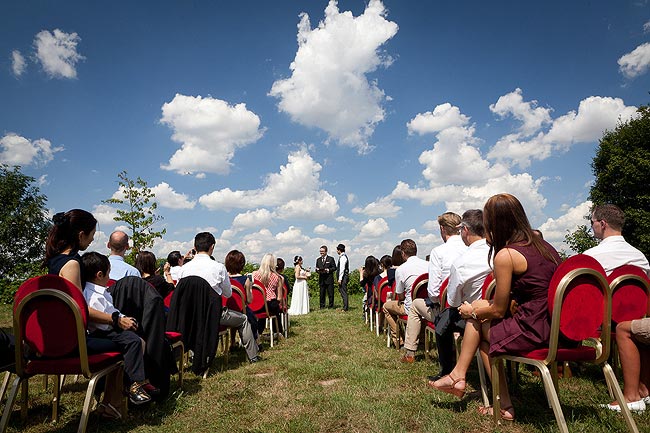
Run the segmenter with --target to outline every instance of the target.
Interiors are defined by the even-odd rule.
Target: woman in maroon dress
[[[516,197],[509,194],[499,194],[490,198],[485,204],[483,214],[486,238],[490,248],[488,259],[494,258],[493,266],[496,288],[493,300],[478,300],[470,304],[463,304],[458,308],[461,314],[467,321],[460,355],[453,371],[435,382],[428,382],[431,386],[441,391],[462,397],[465,391],[465,375],[477,348],[479,348],[487,371],[490,376],[489,355],[498,355],[503,353],[520,354],[548,345],[550,322],[547,307],[548,286],[554,272],[561,260],[556,250],[549,244],[533,233],[523,207]],[[501,418],[505,420],[514,420],[514,413],[504,374],[500,374]],[[492,407],[480,407],[481,414],[492,414]]]

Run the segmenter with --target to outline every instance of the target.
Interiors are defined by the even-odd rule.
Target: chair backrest
[[[644,270],[634,265],[623,265],[613,270],[611,274],[607,277],[612,293],[612,314],[613,330],[616,324],[625,321],[640,319],[650,315],[650,281]]]
[[[82,372],[89,378],[90,372],[88,364],[86,342],[86,327],[88,319],[87,305],[82,293],[78,288],[68,281],[56,275],[47,275],[30,279],[21,285],[16,294],[14,304],[14,333],[16,341],[16,370],[19,375],[24,374],[25,358],[23,342],[29,348],[30,354],[42,359],[49,359],[53,360],[70,357],[81,358]]]
[[[230,278],[231,285],[233,288],[237,288],[241,293],[243,304],[246,305],[247,297],[246,291],[244,286],[239,280],[232,278]]]
[[[164,304],[164,306],[167,308],[165,309],[169,309],[172,297],[174,293],[174,290],[171,290],[163,300]]]
[[[245,297],[243,294],[243,290],[233,284],[232,287],[232,295],[228,298],[222,296],[222,304],[230,310],[241,312],[245,312]],[[238,283],[239,287],[242,285]]]
[[[417,277],[412,286],[411,291],[411,300],[419,298],[424,299],[428,298],[428,273],[424,273]]]
[[[447,277],[442,283],[440,287],[440,304],[442,308],[447,308],[450,306],[447,302],[447,290],[449,282],[449,277]]]
[[[492,299],[494,295],[494,291],[496,287],[496,280],[494,280],[494,275],[491,271],[487,276],[483,283],[482,288],[482,299],[488,299],[486,300]]]
[[[604,270],[598,261],[589,256],[579,254],[569,258],[559,265],[554,274],[549,285],[548,298],[548,307],[551,318],[551,336],[549,346],[549,358],[554,358],[561,339],[576,343],[592,338],[600,338],[603,349],[599,360],[609,356],[611,320],[611,292],[605,276]]]
[[[390,292],[390,286],[388,282],[388,277],[383,277],[378,283],[375,289],[376,295],[376,299],[382,304],[386,302],[386,295],[389,290]]]
[[[263,283],[259,280],[255,279],[253,282],[252,291],[252,302],[248,304],[252,311],[256,313],[256,315],[268,315],[268,310],[266,300],[266,289]]]

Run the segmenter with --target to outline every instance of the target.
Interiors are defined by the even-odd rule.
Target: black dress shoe
[[[262,361],[262,358],[258,355],[249,360],[250,363],[256,363]]]
[[[143,388],[143,383],[134,382],[130,387],[128,392],[128,396],[129,400],[132,404],[137,405],[143,404],[148,402],[152,399]]]

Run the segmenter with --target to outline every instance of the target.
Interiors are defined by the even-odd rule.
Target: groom
[[[316,270],[319,274],[319,280],[320,296],[319,300],[321,309],[325,308],[325,297],[326,291],[329,302],[328,308],[334,308],[334,271],[336,270],[337,266],[333,257],[327,255],[328,247],[324,245],[320,247],[320,256],[316,262]]]

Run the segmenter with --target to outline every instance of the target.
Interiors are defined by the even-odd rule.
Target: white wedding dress
[[[293,288],[290,307],[287,313],[291,316],[296,315],[301,315],[309,313],[309,289],[306,279],[296,279]],[[308,274],[305,270],[301,269],[299,274],[304,277]]]

